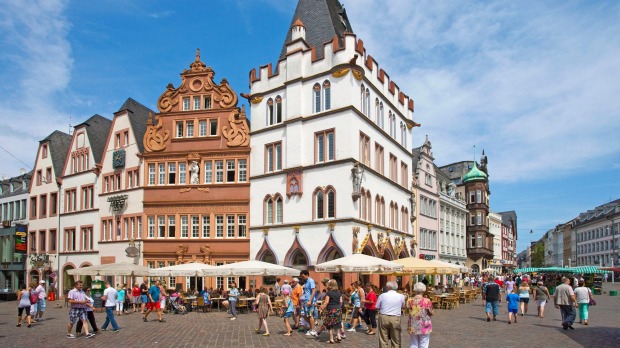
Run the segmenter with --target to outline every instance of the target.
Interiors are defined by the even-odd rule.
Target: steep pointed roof
[[[85,127],[94,159],[94,163],[100,163],[106,144],[109,132],[111,128],[112,121],[100,115],[95,114],[83,123],[75,126],[75,129],[82,127]]]
[[[47,137],[40,141],[40,143],[48,142],[48,150],[51,157],[54,171],[54,175],[59,177],[62,176],[62,172],[63,168],[71,143],[71,136],[61,131],[56,130],[49,135]]]
[[[156,114],[156,112],[143,105],[132,98],[128,98],[124,103],[119,109],[118,112],[129,110],[129,119],[135,137],[136,143],[138,147],[140,154],[144,152],[143,138],[146,131],[147,127],[146,123],[148,119],[149,113]]]
[[[475,161],[474,162],[473,167],[463,178],[462,182],[464,183],[477,180],[487,180],[487,174],[480,170],[477,165]]]
[[[323,58],[323,44],[332,40],[336,34],[341,45],[345,32],[354,33],[348,19],[344,8],[338,0],[299,0],[285,39],[279,59],[283,59],[286,55],[286,47],[291,41],[291,30],[299,19],[302,23],[306,30],[306,41],[310,47],[315,47],[317,58]]]

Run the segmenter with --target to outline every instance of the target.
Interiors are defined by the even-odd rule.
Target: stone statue
[[[353,232],[352,247],[352,251],[353,253],[357,253],[358,251],[358,237],[360,229],[359,227],[353,227]]]
[[[484,152],[484,150],[483,149],[482,154],[480,161],[480,169],[484,172],[488,174],[487,170],[487,166],[488,162],[487,157]]]
[[[448,195],[452,197],[455,197],[455,184],[451,182],[451,183],[448,184]]]
[[[445,181],[441,181],[441,191],[442,193],[446,193],[447,192],[446,183]]]
[[[353,177],[353,193],[357,193],[361,191],[361,185],[363,172],[364,170],[359,163],[356,163],[352,169],[351,170]]]
[[[191,184],[199,184],[199,166],[197,161],[192,161],[190,165],[191,180]]]

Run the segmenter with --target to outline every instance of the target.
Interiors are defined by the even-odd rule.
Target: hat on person
[[[286,278],[284,281],[285,284],[289,283],[289,282]]]
[[[287,289],[283,289],[282,292],[282,294],[287,295],[289,294],[289,290]]]
[[[296,278],[292,278],[292,281],[297,282],[299,282],[299,279],[295,277]]]
[[[43,280],[42,280],[38,283],[43,284],[47,283]]]

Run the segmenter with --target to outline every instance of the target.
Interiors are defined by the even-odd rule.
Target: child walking
[[[292,317],[294,312],[295,308],[290,295],[290,291],[286,288],[281,291],[281,292],[284,297],[284,306],[285,310],[283,314],[283,318],[286,330],[285,334],[282,335],[286,336],[290,336],[292,335],[292,331],[288,318]]]
[[[517,293],[518,289],[514,287],[513,292],[512,292],[508,294],[506,298],[508,303],[508,324],[511,324],[512,319],[514,316],[514,322],[517,323],[517,316],[519,305],[520,298],[518,294]]]

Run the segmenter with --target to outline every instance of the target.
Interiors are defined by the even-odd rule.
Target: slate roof
[[[56,130],[39,142],[42,144],[48,142],[48,155],[51,156],[54,173],[54,176],[61,177],[66,158],[68,154],[71,143],[72,136],[61,131]]]
[[[14,177],[5,179],[6,180],[0,180],[0,185],[2,189],[2,193],[0,194],[0,198],[5,198],[29,193],[29,189],[30,183],[32,177],[33,171]],[[10,184],[13,183],[14,191],[10,193]],[[26,182],[25,188],[23,188],[22,180]]]
[[[112,121],[100,115],[95,114],[83,123],[75,126],[75,129],[81,128],[85,128],[87,133],[91,149],[94,158],[94,163],[100,163],[106,144],[107,138],[112,125]]]
[[[514,223],[514,232],[515,240],[518,236],[517,219],[517,215],[515,211],[511,210],[512,211],[501,212],[497,213],[502,216],[502,223],[508,226],[512,226],[511,223],[511,219]]]
[[[156,114],[156,112],[143,105],[132,98],[128,98],[120,108],[119,108],[118,112],[129,110],[129,120],[135,137],[136,143],[138,147],[140,154],[144,152],[143,138],[147,128],[146,123],[148,119],[149,113]]]
[[[473,161],[462,161],[439,167],[440,170],[449,177],[452,182],[458,185],[461,185],[463,176],[469,172],[473,166]]]
[[[285,58],[286,54],[286,47],[291,41],[291,30],[296,20],[301,19],[306,30],[306,43],[311,47],[316,48],[316,58],[323,58],[323,45],[328,42],[332,41],[336,34],[338,37],[339,43],[342,47],[344,32],[353,33],[351,26],[348,19],[344,8],[338,0],[299,0],[282,48],[279,60]]]

